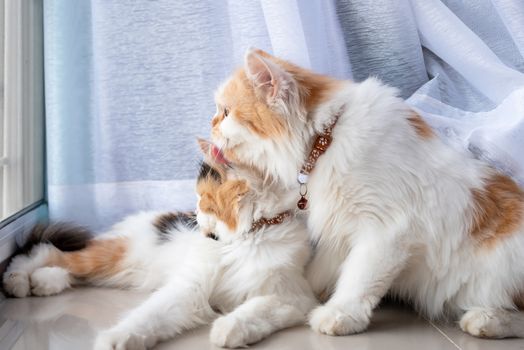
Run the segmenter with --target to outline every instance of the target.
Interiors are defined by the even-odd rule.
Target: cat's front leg
[[[123,330],[111,329],[100,334],[96,339],[94,349],[97,350],[146,350],[154,346],[154,344],[147,344],[146,337],[140,334],[132,333],[127,330]]]
[[[210,335],[210,339],[213,344],[222,347],[233,348],[244,347],[259,341],[279,330],[301,324],[305,324],[307,312],[315,303],[312,297],[301,296],[297,295],[285,298],[275,295],[269,295],[267,296],[260,296],[249,299],[230,313],[215,320],[212,327]]]
[[[520,337],[524,337],[524,312],[522,312],[500,308],[492,308],[478,307],[468,310],[461,318],[459,324],[462,330],[474,336],[484,338],[497,338]]]
[[[310,316],[309,323],[314,330],[329,335],[346,335],[361,332],[367,329],[373,310],[389,289],[393,281],[404,267],[408,256],[408,250],[400,237],[392,234],[385,233],[381,236],[370,236],[360,241],[353,247],[343,263],[334,294],[330,298],[327,303],[313,310]]]
[[[129,350],[141,350],[150,348],[160,341],[169,339],[187,330],[209,323],[216,317],[216,313],[212,310],[208,302],[209,296],[207,291],[203,290],[200,283],[170,283],[153,294],[145,302],[135,309],[117,325],[110,329],[99,334],[95,342],[95,350],[110,350],[114,349]]]

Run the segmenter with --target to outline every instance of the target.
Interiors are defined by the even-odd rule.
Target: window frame
[[[45,148],[44,100],[43,41],[43,0],[17,0],[15,1],[4,1],[0,3],[0,82],[2,83],[0,91],[0,183],[0,262],[9,257],[16,248],[16,236],[28,229],[37,221],[47,218],[47,211],[45,203],[45,170],[44,166]]]

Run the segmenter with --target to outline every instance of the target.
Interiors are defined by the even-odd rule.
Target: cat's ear
[[[268,56],[268,54],[262,55],[261,50],[253,49],[252,48],[247,50],[245,57],[245,70],[248,77],[252,82],[259,95],[265,97],[268,103],[272,102],[276,99],[284,99],[289,95],[293,80],[292,76],[284,69],[264,56]]]
[[[200,148],[204,155],[208,155],[210,151],[212,143],[209,141],[201,138],[197,138],[197,142]]]
[[[201,138],[197,138],[197,142],[200,148],[204,155],[204,158],[207,162],[222,165],[228,165],[229,161],[225,157],[220,149],[215,144],[210,141]]]

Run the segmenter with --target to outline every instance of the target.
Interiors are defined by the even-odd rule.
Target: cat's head
[[[251,49],[246,53],[244,66],[234,72],[230,78],[215,93],[216,113],[212,120],[212,137],[214,142],[220,146],[226,158],[234,162],[254,167],[268,175],[279,177],[280,166],[295,169],[303,158],[308,135],[313,130],[308,120],[309,114],[336,89],[339,84],[336,80],[317,74],[270,55],[262,50]],[[283,155],[291,155],[290,159],[296,159],[294,164],[278,164]]]
[[[249,231],[255,216],[255,207],[256,193],[250,184],[249,180],[245,178],[239,178],[238,173],[227,166],[213,148],[213,144],[203,140],[199,140],[200,146],[205,155],[202,163],[197,181],[196,190],[198,198],[197,209],[197,219],[201,232],[206,236],[226,242],[234,240],[237,236]]]
[[[238,235],[247,231],[251,227],[252,219],[251,210],[249,200],[245,198],[249,192],[249,187],[246,180],[234,179],[219,181],[209,173],[204,177],[199,179],[197,185],[198,200],[197,221],[201,231],[206,236],[226,242],[231,241]],[[203,162],[203,167],[209,166]]]
[[[275,218],[284,212],[291,212],[295,207],[295,197],[290,195],[289,191],[276,182],[268,181],[258,170],[240,165],[233,165],[225,160],[214,143],[204,140],[199,140],[199,144],[204,156],[204,161],[201,165],[196,188],[198,197],[197,212],[197,220],[202,233],[209,236],[214,236],[223,242],[229,242],[251,231],[253,223],[259,220]]]

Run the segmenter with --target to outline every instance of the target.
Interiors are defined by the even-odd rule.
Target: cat
[[[198,204],[197,214],[171,213],[144,212],[127,218],[116,225],[108,232],[93,238],[84,231],[61,226],[51,226],[46,229],[37,228],[29,242],[33,247],[25,247],[26,254],[15,256],[4,275],[4,287],[12,296],[23,297],[29,295],[51,295],[77,284],[85,284],[156,291],[141,305],[132,311],[115,326],[99,334],[95,342],[95,349],[144,349],[198,326],[212,323],[210,342],[221,347],[243,347],[261,340],[274,332],[284,328],[306,323],[308,313],[317,303],[304,275],[304,266],[310,258],[310,247],[305,223],[295,218],[293,211],[282,211],[291,205],[280,198],[279,191],[266,186],[254,176],[236,177],[240,172],[214,162],[202,164],[197,182]],[[201,141],[202,148],[209,149],[209,145]]]
[[[367,330],[374,309],[386,293],[412,303],[419,312],[431,319],[458,319],[462,330],[474,336],[494,338],[524,336],[524,314],[516,309],[524,306],[524,193],[512,179],[469,155],[450,148],[422,118],[399,97],[396,89],[385,85],[375,77],[358,82],[338,80],[309,71],[257,49],[248,49],[243,65],[217,89],[215,96],[217,110],[212,120],[212,138],[228,163],[251,167],[288,190],[296,190],[292,195],[306,211],[309,234],[315,245],[315,255],[306,273],[315,294],[327,296],[328,301],[311,312],[309,323],[314,330],[330,335],[346,335]],[[318,144],[314,140],[327,132],[327,139]]]

